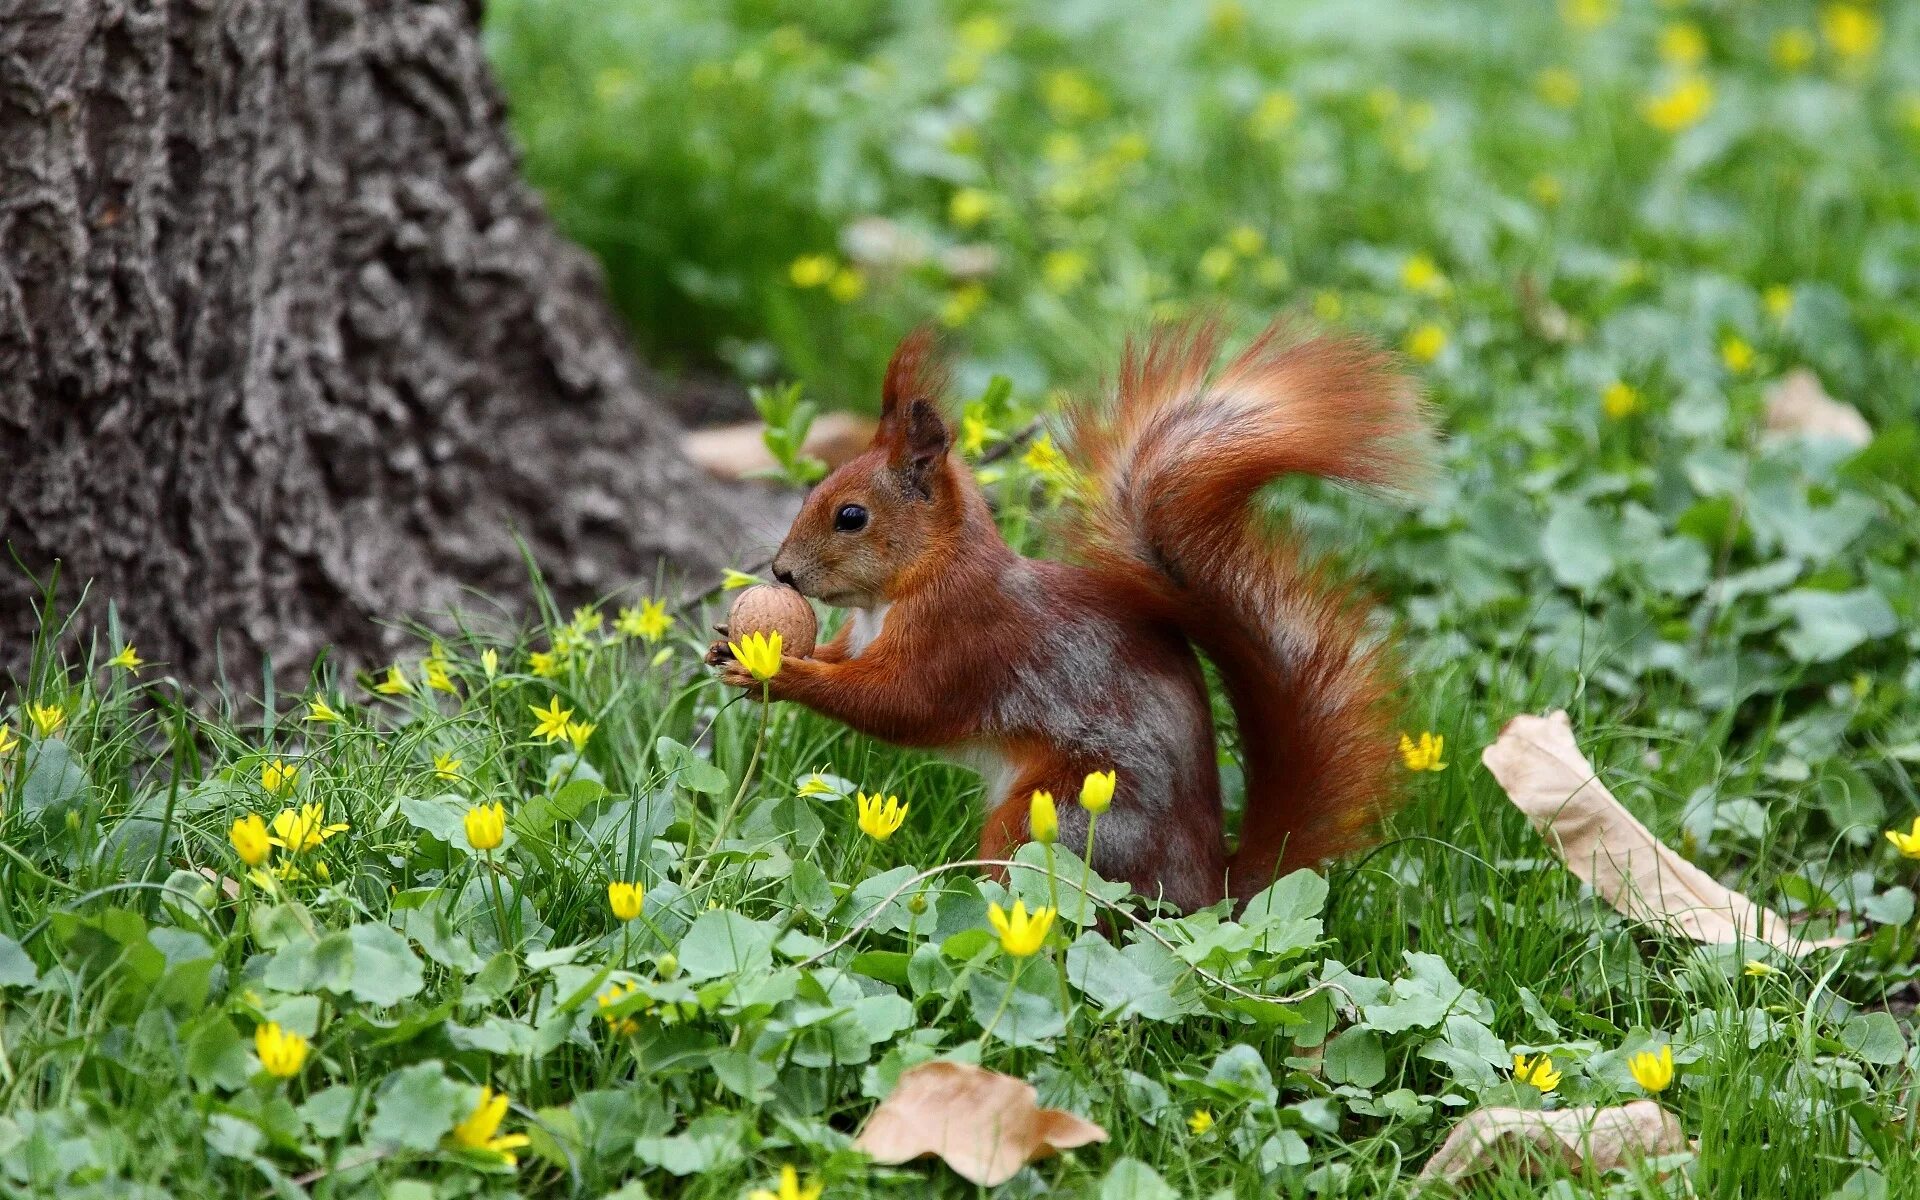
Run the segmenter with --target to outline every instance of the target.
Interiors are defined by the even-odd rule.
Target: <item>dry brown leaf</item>
[[[1536,1168],[1542,1160],[1557,1161],[1574,1170],[1586,1165],[1601,1171],[1622,1167],[1641,1157],[1678,1153],[1689,1148],[1680,1121],[1653,1100],[1640,1100],[1617,1106],[1575,1108],[1548,1112],[1506,1107],[1479,1108],[1461,1120],[1417,1177],[1423,1182],[1456,1182],[1479,1170],[1531,1154],[1529,1165]]]
[[[1766,397],[1766,427],[1770,434],[1837,439],[1855,446],[1865,446],[1873,440],[1872,428],[1856,407],[1829,397],[1815,373],[1803,368],[1797,368],[1770,387]]]
[[[1567,713],[1558,710],[1546,718],[1522,714],[1510,720],[1495,742],[1482,752],[1482,760],[1511,799],[1576,874],[1625,916],[1672,928],[1696,941],[1718,944],[1754,939],[1796,956],[1818,947],[1844,944],[1845,939],[1802,940],[1796,936],[1782,917],[1723,885],[1659,841],[1610,794],[1576,744]]]
[[[1062,1150],[1108,1140],[1104,1128],[1066,1111],[1038,1107],[1036,1089],[1019,1079],[961,1062],[932,1061],[907,1069],[890,1095],[873,1112],[853,1145],[881,1163],[898,1164],[928,1154],[938,1155],[959,1175],[978,1185],[990,1187],[1005,1182],[1028,1163]]]
[[[736,480],[761,471],[772,470],[777,464],[762,439],[763,425],[758,421],[719,426],[690,432],[682,438],[682,449],[686,456],[717,478]],[[871,442],[877,424],[872,418],[845,412],[824,413],[814,421],[803,444],[802,451],[825,462],[831,470],[862,452]]]

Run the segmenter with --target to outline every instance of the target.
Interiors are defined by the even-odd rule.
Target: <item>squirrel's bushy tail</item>
[[[1071,413],[1070,456],[1085,476],[1069,535],[1090,566],[1139,580],[1154,572],[1172,618],[1217,666],[1235,710],[1246,771],[1246,808],[1238,850],[1230,862],[1230,889],[1244,899],[1278,873],[1359,847],[1394,790],[1396,681],[1385,646],[1368,632],[1365,601],[1323,564],[1308,559],[1290,533],[1260,520],[1253,498],[1270,481],[1294,473],[1395,490],[1413,485],[1424,467],[1428,431],[1417,392],[1384,352],[1354,337],[1298,337],[1275,325],[1222,369],[1216,369],[1221,333],[1209,322],[1165,330],[1126,351],[1114,392]]]

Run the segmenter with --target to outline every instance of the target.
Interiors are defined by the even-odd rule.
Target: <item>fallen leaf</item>
[[[940,1156],[957,1174],[978,1185],[990,1187],[1003,1183],[1028,1163],[1062,1150],[1108,1140],[1104,1128],[1068,1112],[1038,1107],[1036,1090],[1025,1081],[962,1062],[932,1061],[907,1069],[893,1091],[873,1112],[853,1145],[881,1163],[896,1164],[929,1154]]]
[[[1846,939],[1803,940],[1796,936],[1782,917],[1723,885],[1659,841],[1610,794],[1574,741],[1568,714],[1559,710],[1545,718],[1524,714],[1509,721],[1495,742],[1482,752],[1482,761],[1511,799],[1574,873],[1624,915],[1673,929],[1698,942],[1720,944],[1756,939],[1790,954],[1801,955],[1814,948],[1844,944]]]
[[[1873,440],[1872,428],[1856,407],[1829,397],[1816,374],[1804,368],[1796,368],[1771,387],[1766,395],[1766,427],[1769,433],[1778,435],[1837,439],[1855,446],[1865,446]]]
[[[758,472],[771,470],[777,465],[761,436],[765,426],[756,421],[713,427],[690,432],[682,438],[682,449],[686,456],[717,478],[737,480]],[[817,418],[810,427],[801,451],[823,461],[831,470],[868,448],[876,427],[874,419],[847,412],[829,412]]]
[[[1557,1161],[1574,1170],[1586,1165],[1599,1172],[1619,1168],[1640,1157],[1680,1153],[1690,1148],[1679,1119],[1651,1100],[1638,1100],[1623,1105],[1543,1111],[1504,1107],[1479,1108],[1462,1119],[1418,1175],[1420,1182],[1456,1182],[1479,1170],[1516,1158],[1524,1159],[1533,1171],[1545,1160]]]

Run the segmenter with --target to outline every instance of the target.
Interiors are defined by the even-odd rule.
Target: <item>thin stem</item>
[[[1025,957],[1016,957],[1013,973],[999,1004],[992,1017],[983,1029],[980,1040],[980,1046],[984,1048],[989,1037],[1009,1005],[1012,996],[1017,987],[1027,961]]]
[[[483,859],[490,881],[498,930],[503,950],[511,949],[511,937],[507,921],[503,894],[499,879],[499,874],[494,868],[493,851],[489,850],[483,853]]]
[[[763,691],[760,720],[753,750],[736,794],[722,815],[707,849],[686,885],[686,892],[691,894],[700,881],[724,838],[749,788],[764,747],[769,722],[770,684],[762,680]]]
[[[1089,823],[1087,836],[1083,851],[1083,872],[1080,886],[1081,896],[1081,903],[1076,919],[1077,924],[1085,925],[1087,913],[1086,898],[1089,894],[1091,858],[1094,852],[1094,839],[1098,816],[1098,812],[1089,814]]]

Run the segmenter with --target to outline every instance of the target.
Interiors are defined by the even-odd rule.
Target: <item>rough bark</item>
[[[658,561],[705,570],[774,529],[754,494],[722,490],[677,455],[678,424],[650,395],[586,256],[555,233],[519,173],[469,4],[391,0],[0,0],[0,538],[36,573],[61,560],[69,599],[82,582],[115,601],[142,653],[195,680],[266,654],[298,670],[329,643],[366,662],[383,654],[381,621],[529,591],[516,530],[563,596],[597,595],[652,576]],[[29,579],[9,562],[0,568],[0,672],[21,670],[32,625]]]

